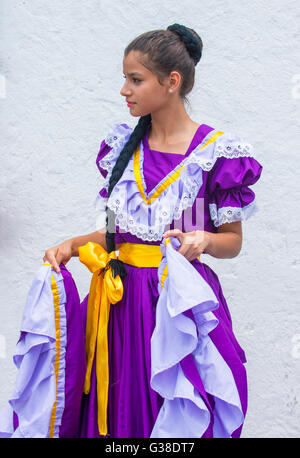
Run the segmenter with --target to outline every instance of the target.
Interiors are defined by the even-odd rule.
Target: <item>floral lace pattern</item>
[[[107,205],[116,215],[115,223],[122,230],[130,233],[145,241],[160,241],[167,225],[171,224],[174,219],[176,220],[180,219],[184,210],[192,206],[202,184],[202,169],[197,166],[195,168],[190,160],[188,166],[183,168],[178,179],[174,180],[150,205],[144,201],[138,189],[134,172],[133,156],[127,167],[108,200]],[[143,144],[141,141],[140,148],[143,155]]]
[[[236,137],[232,134],[228,133],[228,134],[220,136],[214,143],[213,149],[207,149],[206,153],[203,155],[201,150],[198,147],[189,155],[185,164],[187,165],[190,163],[198,164],[204,171],[210,171],[214,165],[218,157],[235,158],[240,157],[253,157],[253,149],[252,145],[241,140],[237,141]]]
[[[235,135],[231,133],[227,133],[225,137],[225,142],[222,137],[222,136],[217,140],[215,150],[215,157],[219,157],[224,156],[228,158],[243,157],[253,157],[253,146],[249,143],[245,142],[241,139],[237,140]]]
[[[240,207],[235,207],[229,206],[227,207],[217,208],[216,204],[209,204],[209,209],[211,218],[213,221],[215,226],[217,227],[223,224],[228,223],[245,220],[251,216],[258,211],[258,207],[255,198],[250,204],[242,208]]]
[[[120,229],[135,235],[145,241],[156,241],[161,240],[166,225],[170,224],[174,220],[180,219],[184,210],[192,206],[198,191],[198,187],[193,194],[186,189],[181,198],[176,200],[176,195],[173,188],[169,187],[169,191],[163,193],[164,199],[157,199],[154,207],[148,205],[142,200],[138,203],[139,210],[136,212],[139,216],[131,212],[126,209],[126,203],[125,199],[120,197],[122,187],[117,188],[119,184],[117,184],[107,204],[110,209],[116,214],[116,223]],[[150,210],[152,215],[156,215],[153,223],[146,222],[148,221]],[[168,202],[169,198],[171,199],[171,203]],[[165,197],[168,193],[170,197]]]
[[[131,134],[133,129],[129,128],[126,128],[119,124],[115,124],[105,139],[105,143],[112,148],[111,150],[105,157],[98,161],[100,167],[108,172],[103,185],[103,188],[108,189],[109,182],[111,174],[118,157],[124,146],[128,140]]]
[[[253,150],[251,145],[243,141],[233,134],[223,134],[214,142],[201,149],[197,146],[182,163],[182,167],[179,178],[175,180],[154,200],[149,205],[144,201],[138,189],[134,173],[133,156],[130,160],[121,178],[114,188],[110,197],[105,199],[105,205],[115,213],[115,224],[123,231],[128,232],[145,241],[157,241],[161,239],[166,226],[181,218],[183,211],[192,206],[203,183],[203,171],[210,171],[219,157],[235,158],[253,156]],[[116,124],[104,141],[113,149],[103,158],[99,161],[99,165],[108,172],[103,187],[107,189],[112,170],[123,147],[131,134],[132,130]],[[248,218],[256,209],[256,204],[253,202],[245,208],[235,207],[225,207],[218,209],[214,203],[209,205],[210,214],[215,226]],[[140,142],[140,149],[143,149],[143,142]]]

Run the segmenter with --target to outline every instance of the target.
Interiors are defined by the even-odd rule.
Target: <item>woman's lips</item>
[[[136,103],[131,102],[127,102],[127,106],[130,107]]]

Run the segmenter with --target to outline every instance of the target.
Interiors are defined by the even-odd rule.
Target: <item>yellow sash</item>
[[[123,295],[123,286],[122,281],[119,276],[113,277],[112,271],[108,264],[111,259],[117,259],[115,251],[109,253],[100,245],[89,241],[86,245],[78,248],[79,256],[80,261],[85,264],[93,274],[90,287],[87,310],[86,339],[85,347],[87,360],[87,367],[84,388],[84,393],[88,394],[90,390],[90,385],[91,373],[96,346],[97,347],[96,358],[97,393],[98,407],[98,425],[100,435],[107,435],[107,408],[109,379],[108,352],[107,330],[110,308],[110,304],[114,304],[120,301]],[[125,263],[140,267],[158,267],[162,257],[161,251],[159,246],[155,245],[125,243],[120,246],[119,253],[119,259]],[[101,269],[106,269],[102,274]]]
[[[109,379],[108,352],[108,346],[107,331],[110,308],[110,304],[114,304],[120,301],[123,295],[123,286],[121,278],[118,275],[114,278],[109,262],[112,259],[117,259],[115,251],[109,253],[100,245],[89,241],[87,244],[78,248],[79,256],[80,261],[87,266],[93,274],[90,287],[87,310],[86,337],[85,347],[87,362],[87,367],[84,386],[84,394],[90,393],[91,374],[96,347],[97,348],[96,359],[97,397],[98,405],[98,426],[100,435],[107,435],[107,410]],[[159,245],[140,244],[132,243],[124,243],[120,246],[118,259],[127,264],[138,267],[158,267],[162,259],[162,255]],[[168,272],[167,265],[161,277],[161,285],[162,287]],[[171,242],[167,237],[164,241],[166,249],[166,244]]]

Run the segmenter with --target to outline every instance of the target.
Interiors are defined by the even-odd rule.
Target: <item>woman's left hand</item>
[[[183,255],[189,261],[196,259],[201,254],[205,251],[210,242],[210,233],[206,231],[197,230],[190,232],[186,233],[176,229],[166,231],[163,235],[163,238],[171,237],[175,237],[180,241],[181,245],[177,251]]]

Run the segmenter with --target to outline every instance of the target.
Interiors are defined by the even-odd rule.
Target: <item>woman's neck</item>
[[[152,144],[165,145],[175,145],[182,142],[187,138],[193,136],[199,124],[193,121],[188,115],[182,102],[176,105],[176,107],[169,106],[151,114],[152,119],[151,126],[149,133],[149,140]]]

